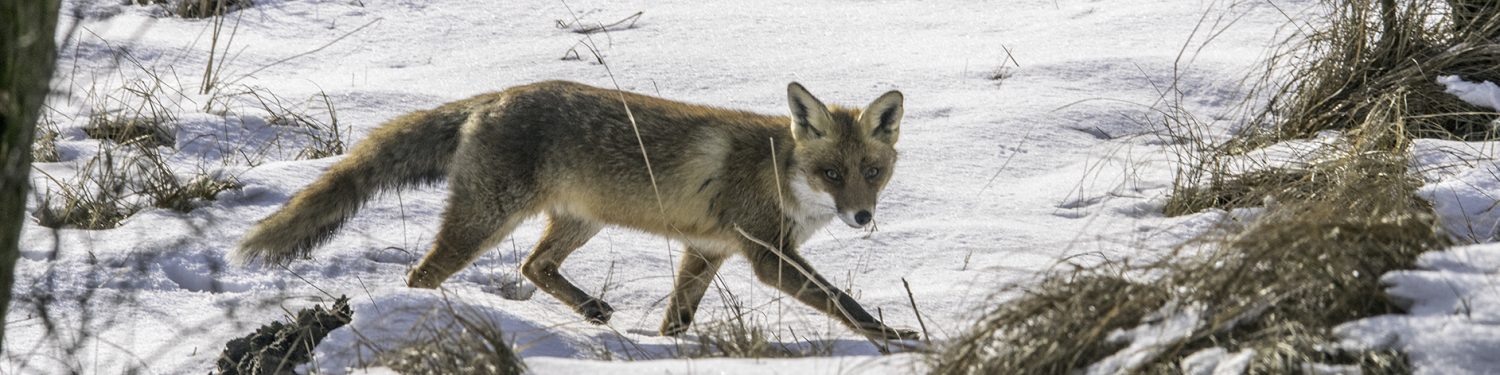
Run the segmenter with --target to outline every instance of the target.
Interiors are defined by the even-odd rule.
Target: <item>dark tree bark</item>
[[[19,253],[19,234],[24,217],[32,158],[31,147],[35,126],[41,107],[48,92],[56,60],[55,31],[58,19],[59,0],[0,0],[0,129],[0,178],[0,345],[4,345],[5,315],[9,308],[14,280],[14,269]]]

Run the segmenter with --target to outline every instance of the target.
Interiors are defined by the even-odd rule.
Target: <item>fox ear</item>
[[[859,119],[860,123],[870,137],[891,144],[895,144],[899,136],[900,122],[903,116],[903,94],[898,91],[892,90],[877,98],[862,111]]]
[[[788,98],[791,115],[791,128],[794,139],[800,141],[819,139],[826,137],[832,129],[832,119],[825,105],[817,99],[800,84],[793,82],[788,85]]]

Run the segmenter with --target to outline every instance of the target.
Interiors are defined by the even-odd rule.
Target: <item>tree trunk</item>
[[[0,3],[0,130],[0,187],[0,346],[4,343],[4,321],[9,308],[15,276],[14,268],[19,254],[19,233],[24,218],[31,163],[31,147],[36,122],[42,105],[49,91],[49,83],[55,67],[55,30],[58,19],[59,0],[7,0]]]

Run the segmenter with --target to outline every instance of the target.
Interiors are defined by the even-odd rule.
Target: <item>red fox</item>
[[[678,336],[691,324],[700,301],[723,260],[737,253],[747,257],[758,279],[835,318],[868,338],[914,339],[914,330],[890,328],[821,276],[798,253],[797,246],[835,217],[857,229],[873,223],[877,197],[892,175],[904,99],[899,91],[886,92],[863,109],[826,106],[797,83],[788,84],[790,118],[690,104],[569,82],[551,81],[515,87],[400,116],[379,128],[316,181],[296,194],[285,207],[262,220],[245,236],[234,257],[243,264],[260,260],[277,265],[304,256],[328,239],[378,191],[447,180],[450,188],[448,205],[432,249],[409,274],[409,287],[435,288],[507,236],[525,219],[544,212],[550,218],[544,236],[523,264],[522,273],[544,291],[570,306],[591,323],[606,324],[614,309],[576,286],[558,272],[565,259],[606,225],[628,227],[676,239],[686,246],[660,333]]]

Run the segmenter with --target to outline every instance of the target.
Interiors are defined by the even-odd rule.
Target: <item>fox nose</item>
[[[855,214],[855,220],[857,224],[862,226],[868,224],[872,219],[872,214],[866,210],[862,210]]]

